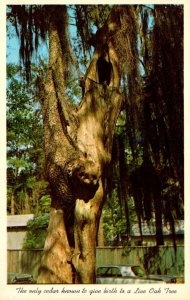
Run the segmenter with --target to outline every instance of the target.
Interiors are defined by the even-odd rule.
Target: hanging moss
[[[126,146],[118,142],[119,136],[116,134],[113,160],[116,169],[120,167],[119,188],[118,192],[121,199],[133,195],[140,228],[142,219],[150,220],[155,214],[157,233],[157,245],[163,244],[163,238],[162,227],[163,221],[169,222],[173,233],[173,241],[175,246],[175,219],[183,219],[183,154],[183,57],[183,6],[167,5],[155,5],[152,9],[132,6],[123,10],[120,17],[122,22],[123,30],[114,40],[117,44],[116,49],[120,54],[122,65],[127,65],[127,69],[123,68],[125,73],[124,84],[125,99],[123,108],[126,113],[126,128],[122,133],[122,138],[126,140]],[[131,150],[132,158],[131,162],[125,168],[125,158],[123,154],[127,147]],[[139,72],[139,64],[142,58],[144,73],[142,77]],[[138,36],[141,36],[141,50],[138,54],[137,44]],[[141,26],[136,23],[137,17],[141,15]],[[141,163],[139,161],[140,149],[143,154]],[[148,27],[148,19],[152,18],[151,27]],[[128,209],[126,205],[126,218],[128,214]],[[140,53],[142,57],[138,58]]]

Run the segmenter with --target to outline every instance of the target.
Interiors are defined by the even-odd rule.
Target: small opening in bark
[[[98,76],[99,80],[99,84],[107,83],[105,84],[109,85],[110,83],[111,77],[111,73],[112,67],[111,63],[107,61],[106,60],[104,57],[100,56],[97,62]]]

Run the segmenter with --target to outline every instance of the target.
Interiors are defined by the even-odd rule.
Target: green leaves
[[[42,122],[40,112],[40,106],[38,100],[35,96],[35,80],[36,76],[35,69],[33,71],[33,81],[31,81],[29,86],[20,76],[21,68],[15,65],[9,64],[7,67],[7,168],[8,202],[8,213],[29,213],[34,212],[39,213],[41,209],[38,202],[42,196],[48,194],[47,183],[44,179],[44,163],[43,142]],[[48,211],[47,207],[44,211]]]
[[[46,235],[47,233],[47,229],[49,221],[49,214],[44,214],[44,215],[32,218],[34,219],[29,221],[28,222],[27,226],[28,228],[27,235],[25,240],[23,248],[26,249],[43,249]]]
[[[45,195],[41,197],[40,202],[41,212],[44,213],[48,213],[50,210],[51,203],[51,199],[49,195]]]

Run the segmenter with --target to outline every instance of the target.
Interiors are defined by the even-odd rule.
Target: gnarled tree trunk
[[[50,217],[50,221],[38,278],[38,283],[95,283],[95,277],[96,243],[99,221],[105,195],[106,175],[107,167],[110,162],[113,136],[116,122],[121,107],[120,76],[118,58],[111,40],[119,27],[119,20],[113,12],[104,26],[96,35],[96,42],[94,54],[86,75],[84,97],[79,105],[71,107],[68,102],[64,90],[64,55],[62,45],[63,31],[61,36],[58,27],[53,20],[50,27],[50,60],[46,78],[43,85],[43,115],[45,136],[46,170],[52,193],[52,207]]]

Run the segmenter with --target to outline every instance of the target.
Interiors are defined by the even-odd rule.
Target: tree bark
[[[15,192],[13,187],[12,191],[11,200],[11,215],[14,215],[15,213],[15,193],[14,195]]]
[[[85,94],[79,106],[70,107],[64,91],[64,57],[58,29],[52,20],[50,28],[50,60],[46,80],[43,85],[43,116],[45,139],[46,163],[46,172],[51,188],[52,208],[46,241],[38,278],[38,283],[95,283],[96,244],[99,220],[105,196],[106,176],[107,167],[110,162],[113,137],[115,126],[121,105],[122,95],[119,88],[120,80],[119,60],[112,44],[112,37],[119,25],[117,17],[113,13],[105,25],[97,34],[97,42],[92,60],[85,77]]]
[[[97,242],[97,246],[102,247],[106,246],[105,245],[104,230],[103,216],[101,214],[101,217],[99,223],[98,235]]]

